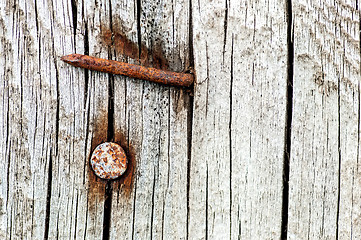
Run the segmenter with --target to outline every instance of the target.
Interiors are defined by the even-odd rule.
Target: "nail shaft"
[[[117,74],[139,79],[145,80],[168,85],[177,86],[182,86],[186,87],[190,86],[193,82],[194,78],[192,74],[184,73],[180,73],[156,69],[117,61],[104,59],[85,55],[77,54],[72,54],[61,57],[63,61],[74,66],[113,74]]]

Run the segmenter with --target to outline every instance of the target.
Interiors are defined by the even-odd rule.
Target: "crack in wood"
[[[293,30],[292,5],[292,1],[288,0],[286,5],[287,11],[287,36],[288,60],[287,67],[288,71],[287,76],[286,106],[285,133],[284,147],[283,166],[283,182],[282,201],[282,205],[281,234],[280,239],[287,239],[288,231],[287,229],[288,225],[288,216],[289,194],[289,188],[290,166],[290,157],[291,145],[292,141],[291,136],[293,101],[293,76],[294,72],[293,68],[294,62],[294,45],[293,41],[294,35]]]

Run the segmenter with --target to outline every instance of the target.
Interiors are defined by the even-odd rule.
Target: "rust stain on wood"
[[[169,70],[169,62],[165,57],[163,53],[163,45],[162,41],[157,41],[152,49],[148,49],[142,42],[140,47],[134,42],[129,39],[128,38],[122,29],[124,29],[120,21],[114,20],[112,23],[112,29],[110,29],[108,25],[104,24],[100,27],[101,30],[99,36],[98,36],[100,44],[107,46],[118,54],[131,58],[138,61],[142,65],[148,67],[152,67],[164,70]]]
[[[136,157],[135,150],[133,146],[130,141],[128,141],[125,135],[119,130],[115,130],[115,138],[114,142],[118,144],[123,148],[126,153],[128,161],[128,165],[127,169],[123,175],[118,179],[113,181],[113,189],[117,189],[117,191],[122,192],[124,196],[124,197],[128,198],[133,190],[134,182],[136,175],[135,176],[136,170]]]
[[[98,204],[104,198],[105,194],[105,189],[107,181],[97,177],[92,169],[90,164],[90,160],[91,154],[98,145],[103,142],[107,141],[107,135],[108,119],[107,114],[104,110],[99,116],[94,125],[93,135],[91,142],[91,150],[88,157],[87,161],[88,187],[88,197],[89,211],[95,212]]]
[[[115,130],[114,139],[111,141],[120,145],[124,150],[126,154],[128,162],[128,166],[126,171],[119,178],[112,180],[105,180],[97,177],[92,169],[90,164],[90,160],[91,154],[98,145],[109,140],[107,139],[108,117],[105,111],[96,121],[91,144],[91,153],[90,151],[87,164],[88,184],[88,192],[89,210],[95,210],[95,204],[99,203],[99,200],[103,200],[105,195],[105,190],[107,182],[110,181],[113,185],[113,189],[122,189],[122,197],[129,198],[133,190],[133,186],[135,177],[136,161],[135,157],[136,155],[133,146],[129,142],[123,133],[119,129]]]

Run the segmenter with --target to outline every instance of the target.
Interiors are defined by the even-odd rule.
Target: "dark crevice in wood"
[[[103,240],[109,240],[110,232],[111,219],[112,199],[112,193],[113,195],[112,187],[112,183],[111,181],[107,181],[105,191],[104,211],[103,226]],[[108,91],[108,116],[107,137],[107,141],[114,141],[114,78],[113,76],[109,74]]]
[[[136,198],[137,194],[136,196],[137,185],[137,181],[135,181],[134,186],[135,184],[134,188],[134,192],[133,207],[132,225],[132,232],[131,237],[132,235],[132,240],[134,239],[135,225],[135,220],[136,206],[135,208],[136,204]]]
[[[59,224],[60,220],[59,222],[59,216],[60,212],[58,210],[57,214],[56,227],[56,239],[58,240],[59,238]]]
[[[105,198],[104,205],[103,232],[103,240],[109,240],[110,234],[111,215],[112,197],[112,183],[111,181],[107,181],[105,189]]]
[[[357,144],[357,157],[356,172],[358,173],[359,162],[360,144],[360,135],[361,127],[360,129],[361,119],[361,112],[360,114],[361,108],[361,85],[359,80],[358,83],[358,119]],[[361,39],[361,15],[360,13],[359,20],[359,39]],[[361,41],[359,41],[359,50],[360,48],[359,57],[361,61]],[[358,11],[358,0],[357,2],[356,8]],[[360,60],[360,64],[359,68],[361,72],[361,62]]]
[[[230,84],[229,99],[230,103],[229,120],[229,149],[230,159],[229,163],[230,173],[229,181],[230,187],[230,210],[229,214],[230,220],[230,227],[229,231],[231,237],[232,235],[232,116],[233,96],[233,89],[234,69],[234,65],[233,67],[234,59],[234,36],[232,33],[231,51],[231,55],[230,72],[231,76],[230,80]]]
[[[6,154],[8,154],[7,163],[7,173],[6,180],[7,178],[6,199],[6,207],[8,210],[9,200],[9,188],[10,174],[11,154],[12,153],[11,149],[10,130],[10,90],[8,80],[5,82],[6,86],[7,94],[5,95],[7,98],[7,104],[6,123]]]
[[[6,192],[7,190],[6,201],[6,206],[8,210],[9,200],[9,189],[10,183],[9,185],[10,179],[10,174],[11,158],[11,152],[12,154],[11,147],[11,141],[8,146],[8,142],[7,145],[8,148],[6,152],[8,153],[8,157],[7,162],[8,160],[7,167],[7,175],[6,177],[7,181],[6,185],[7,183],[7,188]],[[9,139],[9,129],[7,133],[7,135]],[[9,122],[7,122],[7,125],[9,125]],[[8,99],[10,98],[8,95]],[[9,141],[8,139],[7,142]]]
[[[193,90],[192,94],[189,95],[189,102],[187,114],[187,147],[188,145],[187,154],[187,212],[186,235],[186,239],[189,239],[189,231],[190,209],[190,181],[192,150],[192,128],[193,122],[194,96],[193,98],[194,88],[195,84],[193,84]],[[193,29],[192,6],[192,2],[193,1],[189,0],[189,34],[188,38],[189,44],[189,62],[190,68],[194,69],[194,63],[193,40]]]
[[[49,159],[48,174],[47,193],[46,204],[45,223],[44,238],[45,240],[48,239],[49,233],[49,226],[50,214],[51,200],[52,182],[52,162],[53,158],[52,154],[53,154],[52,148],[50,148]]]
[[[286,116],[284,153],[283,160],[283,181],[282,204],[282,208],[281,231],[281,239],[287,239],[288,216],[289,198],[289,186],[290,164],[290,156],[292,139],[291,138],[292,117],[293,105],[293,86],[294,64],[294,33],[293,29],[292,8],[292,0],[287,0],[286,5],[287,11],[286,15],[287,17],[287,36],[288,58],[287,68],[288,72],[287,75],[286,106]]]
[[[79,194],[77,191],[77,195],[75,207],[75,215],[74,220],[75,218],[74,222],[75,220],[74,225],[74,239],[77,239],[77,228],[78,212],[78,208],[79,198]]]
[[[88,223],[89,207],[89,190],[87,193],[86,209],[85,219],[84,234],[84,240],[88,239],[87,238],[87,231]]]
[[[254,76],[255,72],[255,64],[253,61],[252,68],[252,79],[251,83],[252,81],[252,86],[254,86],[255,74]]]
[[[32,207],[31,222],[31,237],[33,240],[34,236],[34,228],[35,224],[34,226],[35,209],[34,205]],[[33,201],[33,205],[35,201],[35,181],[33,178],[32,185],[32,198],[34,202]]]
[[[164,223],[165,209],[165,200],[163,201],[162,212],[162,231],[160,232],[162,232],[161,236],[161,240],[165,239],[164,238]]]
[[[42,64],[41,57],[41,49],[42,51],[41,42],[41,38],[39,28],[39,19],[38,12],[37,1],[35,1],[34,2],[35,19],[36,21],[36,29],[38,41],[38,68],[40,84],[39,89],[42,90],[42,85],[41,68]],[[42,100],[42,95],[40,90],[40,100]]]
[[[224,65],[225,55],[225,51],[227,39],[227,35],[228,19],[228,0],[226,0],[225,3],[225,9],[224,26],[224,34],[223,32],[224,36],[223,49],[223,58],[222,62]]]
[[[85,153],[84,151],[85,160],[84,158],[83,177],[83,184],[85,184],[86,178],[86,171],[88,162],[87,155],[87,149],[89,133],[90,119],[90,99],[88,102],[89,88],[89,70],[85,68],[84,77],[84,111],[85,109],[84,114],[86,114],[86,129],[85,138],[84,145],[85,143],[84,149]],[[85,28],[84,37],[84,53],[85,55],[89,55],[89,39],[88,26],[86,21],[84,28]],[[87,105],[87,101],[88,103],[88,108]]]
[[[114,78],[113,76],[109,74],[108,87],[108,117],[107,136],[107,141],[113,141],[114,139]]]
[[[37,5],[37,1],[34,1],[34,5],[35,17],[35,22],[37,35],[39,39],[39,43],[40,42],[39,33],[39,22],[38,18],[39,20]],[[39,62],[40,64],[40,61]]]
[[[237,216],[238,226],[238,231],[237,236],[238,234],[238,239],[241,239],[242,231],[242,221],[240,219],[240,211],[239,209],[240,207],[238,203],[237,214],[238,218]]]
[[[35,118],[34,116],[35,120],[34,125],[35,127],[33,137],[33,142],[34,140],[33,144],[32,149],[33,147],[33,153],[35,156],[35,152],[34,154],[36,147],[36,137],[39,126],[38,125],[38,119],[39,105],[37,100],[36,98],[35,114]]]
[[[209,181],[208,174],[208,165],[207,163],[206,172],[206,189],[205,194],[206,194],[205,198],[206,196],[205,207],[205,239],[207,240],[208,238],[208,228],[209,230],[208,223],[208,203],[209,205],[208,198],[208,179]]]
[[[113,190],[112,181],[107,181],[105,189],[104,211],[103,220],[103,240],[109,240],[110,236],[111,219],[112,201]],[[115,132],[114,113],[114,76],[108,73],[108,112],[107,135],[107,141],[109,142],[114,141]],[[110,29],[113,33],[112,19],[113,15],[112,14],[112,10],[111,1],[109,0],[109,11]],[[112,59],[111,49],[109,47],[108,52],[108,59]]]
[[[150,233],[150,238],[148,239],[153,239],[153,229],[154,217],[154,213],[155,197],[155,193],[156,173],[155,175],[156,171],[155,167],[154,166],[153,182],[152,191],[152,197],[151,214]]]
[[[112,7],[111,0],[107,1],[109,2],[109,26],[112,34],[111,41],[111,45],[114,46],[114,37],[113,26],[113,22]],[[112,50],[110,49],[110,47],[108,51]],[[110,57],[109,59],[111,59]]]
[[[168,153],[167,155],[168,159],[167,160],[168,164],[167,175],[167,186],[166,191],[168,192],[169,187],[170,175],[170,170],[171,166],[170,165],[171,159],[172,159],[170,155],[171,149],[171,113],[171,90],[168,90],[168,142],[167,149]],[[178,96],[179,98],[179,95]]]
[[[206,105],[205,114],[207,117],[208,113],[208,109],[209,103],[208,105],[209,99],[209,75],[210,77],[209,70],[209,61],[208,46],[207,42],[205,43],[206,49],[206,67],[207,67],[206,71],[207,75],[206,82],[207,86],[206,87],[206,100],[205,107]]]
[[[341,118],[340,114],[341,108],[340,90],[341,80],[341,76],[338,76],[338,90],[337,88],[338,96],[338,180],[337,199],[337,203],[336,222],[336,230],[335,228],[336,234],[335,232],[336,240],[340,239],[339,238],[339,225],[340,205],[340,197],[341,177]]]
[[[74,43],[74,47],[76,51],[76,38],[77,22],[77,4],[76,0],[71,0],[71,7],[72,13],[73,27]]]
[[[8,231],[7,229],[6,235],[7,235],[9,231],[10,233],[9,234],[9,238],[7,239],[11,240],[12,238],[12,232],[13,226],[12,228],[13,218],[13,214],[14,213],[10,212],[10,217],[9,215],[10,219],[8,229],[11,229]]]
[[[142,46],[141,41],[142,43],[141,36],[141,0],[136,0],[137,12],[137,34],[138,52],[138,59],[139,65],[141,62]]]

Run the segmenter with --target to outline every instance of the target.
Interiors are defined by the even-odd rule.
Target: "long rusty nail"
[[[180,73],[145,67],[143,66],[132,64],[111,60],[104,59],[80,54],[72,54],[61,57],[63,61],[74,66],[88,69],[98,71],[114,74],[118,74],[139,79],[145,80],[168,85],[189,87],[193,83],[194,79],[193,74],[185,73]]]
[[[121,146],[115,143],[110,142],[106,142],[97,146],[93,152],[90,161],[92,168],[97,176],[101,178],[109,180],[110,179],[115,179],[119,177],[126,171],[127,167],[127,158],[125,153]]]

